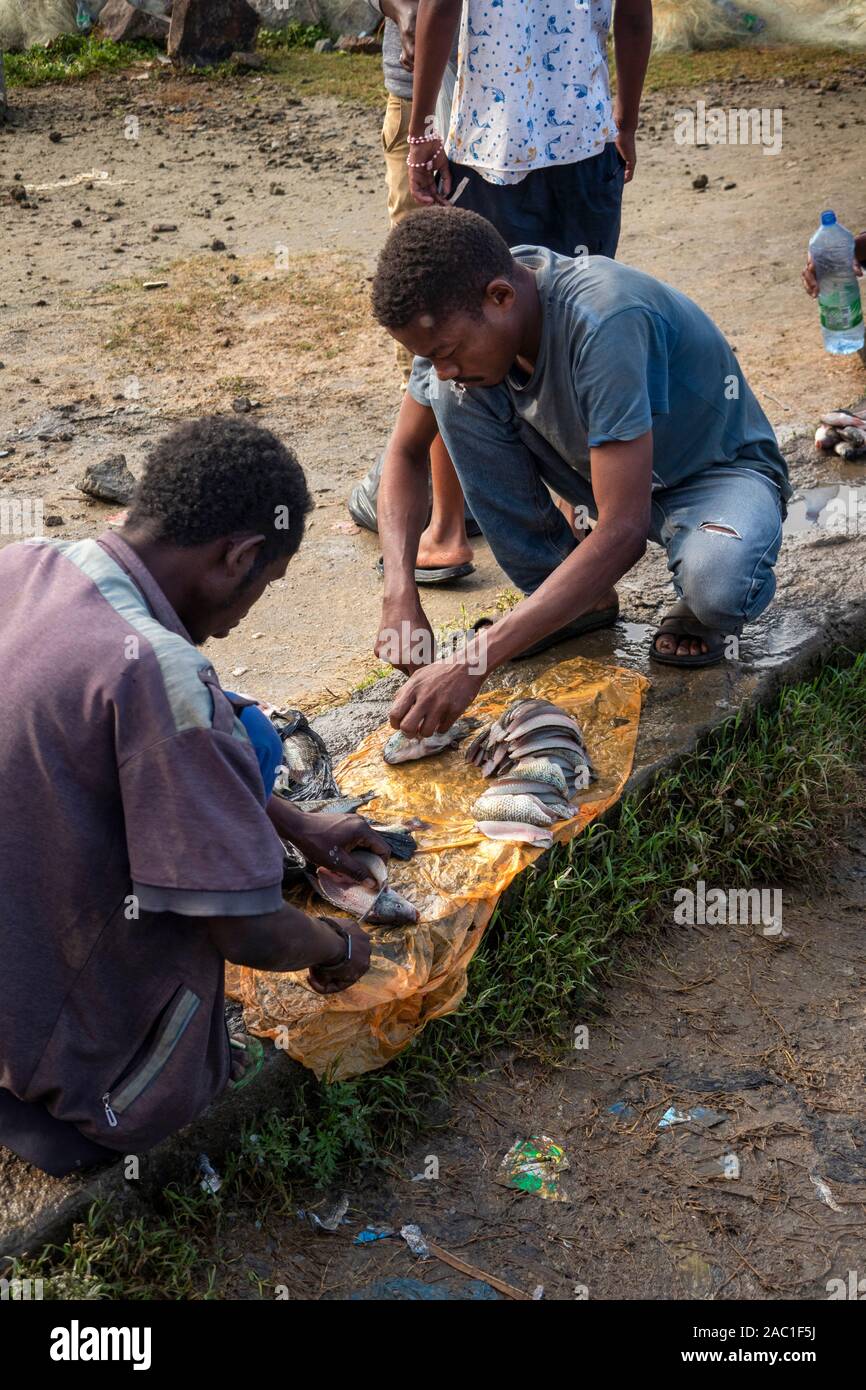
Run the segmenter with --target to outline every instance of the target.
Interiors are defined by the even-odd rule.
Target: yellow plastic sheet
[[[322,996],[309,988],[304,973],[276,974],[240,967],[228,967],[227,991],[243,1003],[248,1030],[271,1038],[319,1077],[347,1078],[381,1066],[404,1048],[428,1021],[456,1009],[466,990],[466,970],[501,893],[542,851],[534,847],[487,840],[475,829],[469,808],[488,783],[463,757],[462,747],[419,761],[390,766],[382,760],[382,748],[393,731],[387,724],[370,735],[335,771],[342,792],[352,795],[376,788],[377,795],[363,813],[383,824],[417,820],[418,853],[407,864],[392,860],[388,878],[419,910],[419,923],[411,927],[370,929],[375,943],[371,969],[356,985],[338,995]],[[554,830],[555,841],[566,842],[619,799],[632,767],[645,679],[632,671],[576,658],[555,666],[523,685],[483,692],[467,713],[491,721],[511,702],[522,697],[548,698],[573,715],[581,725],[598,778],[585,793],[577,815]],[[316,896],[299,889],[291,900],[312,914],[335,911]]]

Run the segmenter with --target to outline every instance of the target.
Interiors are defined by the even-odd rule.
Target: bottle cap
[[[821,223],[823,226],[827,226],[835,224],[837,220],[835,214],[832,210],[828,210],[821,213]]]

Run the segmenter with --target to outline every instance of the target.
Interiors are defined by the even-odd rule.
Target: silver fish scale
[[[487,794],[476,801],[470,811],[476,820],[505,821],[513,821],[548,827],[557,817],[533,797],[525,795],[495,795]]]

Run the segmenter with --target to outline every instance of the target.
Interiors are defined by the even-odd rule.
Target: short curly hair
[[[303,539],[306,513],[313,507],[304,472],[293,452],[270,431],[238,418],[213,416],[184,423],[163,438],[149,454],[128,515],[127,526],[146,526],[158,540],[186,549],[229,536],[263,534],[265,539],[255,565],[256,573],[280,557],[294,555]]]
[[[509,247],[490,222],[473,212],[452,207],[436,206],[415,210],[393,227],[380,254],[372,288],[372,310],[377,321],[388,330],[401,329],[417,315],[428,313],[440,318],[462,310],[478,318],[486,286],[497,276],[507,276],[515,266]]]

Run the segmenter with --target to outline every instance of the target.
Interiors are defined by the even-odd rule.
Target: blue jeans
[[[515,421],[505,386],[486,390],[483,407],[471,394],[443,386],[434,402],[436,418],[468,502],[499,565],[517,588],[530,595],[568,556],[578,544],[566,520],[552,500],[548,487],[564,500],[586,508],[589,516],[598,516],[590,484],[538,435]],[[783,505],[779,487],[745,457],[738,466],[719,465],[704,469],[674,486],[653,490],[650,540],[664,546],[674,588],[702,624],[726,634],[737,634],[766,608],[775,593],[774,567],[782,539]],[[729,528],[733,535],[705,529],[708,524]]]
[[[250,705],[235,711],[244,727],[251,742],[259,764],[267,800],[272,794],[277,768],[283,761],[282,743],[273,723],[258,706]],[[229,690],[223,691],[230,700],[234,701],[239,698]]]

